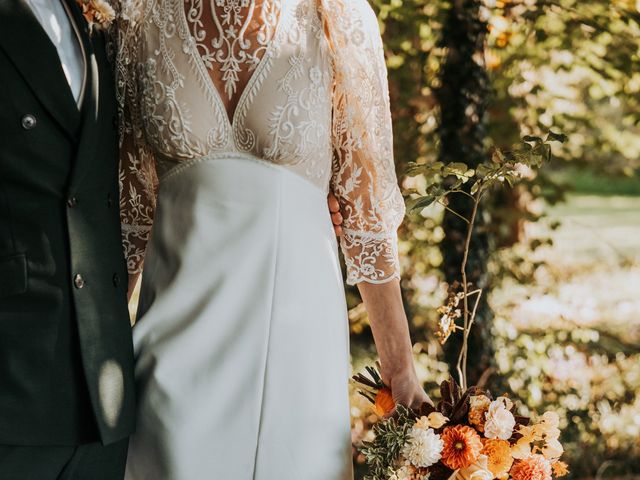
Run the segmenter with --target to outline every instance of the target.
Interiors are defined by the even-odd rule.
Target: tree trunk
[[[480,0],[453,0],[449,7],[442,33],[441,45],[447,53],[440,77],[441,84],[435,93],[441,113],[439,129],[440,145],[439,159],[445,163],[462,162],[473,168],[485,160],[487,155],[486,143],[487,131],[486,109],[490,92],[488,76],[484,66],[483,58],[486,23],[480,19]],[[487,301],[488,274],[487,269],[490,241],[487,226],[489,221],[487,211],[480,210],[472,241],[467,268],[468,279],[473,285],[484,289],[474,325],[469,338],[468,385],[474,385],[491,365],[494,358],[491,331],[493,316]],[[467,224],[447,211],[443,221],[445,238],[441,245],[443,257],[443,271],[446,279],[450,284],[461,279],[460,270]],[[445,358],[454,373],[463,335],[457,334],[451,337],[445,346]],[[449,207],[468,218],[472,209],[472,202],[464,195],[457,194],[450,196]]]

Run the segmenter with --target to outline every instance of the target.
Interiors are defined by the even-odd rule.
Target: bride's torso
[[[139,66],[140,113],[146,139],[156,155],[157,173],[161,176],[180,163],[198,158],[240,152],[283,166],[306,178],[323,190],[327,190],[331,174],[332,152],[331,130],[332,114],[332,65],[322,23],[314,0],[143,0],[140,37],[135,61]]]

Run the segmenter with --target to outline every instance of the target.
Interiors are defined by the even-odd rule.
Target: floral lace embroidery
[[[204,0],[186,0],[188,5],[187,12],[187,19],[191,26],[191,32],[198,51],[206,67],[221,77],[226,95],[230,99],[237,93],[241,75],[256,69],[272,38],[278,21],[281,1],[266,0],[257,5],[255,0],[215,0],[215,4],[210,0],[209,11],[205,13]],[[259,28],[254,39],[248,38],[246,33],[252,22],[258,20]],[[209,15],[216,28],[216,32],[208,32],[203,21],[203,15]],[[260,12],[255,20],[256,9]]]
[[[327,158],[331,157],[330,122],[322,121],[331,117],[331,104],[326,100],[331,91],[332,75],[330,70],[324,70],[315,65],[304,50],[300,49],[297,54],[291,56],[289,60],[290,68],[277,82],[278,90],[286,96],[286,103],[279,104],[271,111],[269,130],[271,142],[264,152],[264,157],[275,163],[293,165],[307,163],[304,172],[308,178],[323,178],[331,166],[317,159]],[[288,34],[289,42],[300,46],[307,40],[307,35],[317,38],[322,26],[313,0],[301,3],[296,12],[296,21]],[[297,88],[293,82],[304,78],[304,88]],[[325,155],[318,155],[318,146],[325,146]]]
[[[396,231],[405,215],[404,202],[397,184],[393,155],[393,141],[387,76],[383,46],[375,15],[365,0],[318,0],[333,53],[334,71],[333,111],[334,115],[332,136],[335,154],[332,187],[341,204],[344,218],[342,244],[347,266],[347,281],[352,284],[362,281],[382,283],[399,277]]]
[[[206,155],[242,150],[265,161],[282,164],[326,191],[330,185],[342,205],[345,234],[341,241],[347,264],[349,283],[366,282],[381,283],[399,277],[395,231],[403,218],[404,206],[397,184],[393,162],[391,121],[384,55],[376,18],[366,0],[122,0],[112,38],[121,121],[121,206],[125,249],[131,274],[140,270],[153,220],[158,184],[157,175],[177,164]],[[237,97],[236,111],[231,121],[222,101],[223,95]],[[209,27],[204,14],[209,14],[216,29]],[[251,31],[245,38],[243,28]],[[221,91],[215,89],[216,77]]]

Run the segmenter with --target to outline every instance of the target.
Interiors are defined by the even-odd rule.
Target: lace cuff
[[[352,285],[362,282],[381,284],[400,278],[396,234],[384,235],[375,235],[368,232],[345,230],[341,240],[341,246],[345,256],[345,261],[347,268],[347,284]]]

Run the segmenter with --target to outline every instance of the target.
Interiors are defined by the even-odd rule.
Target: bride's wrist
[[[381,373],[384,380],[389,382],[393,379],[398,378],[410,378],[414,377],[417,378],[413,360],[413,358],[405,359],[381,364]]]

